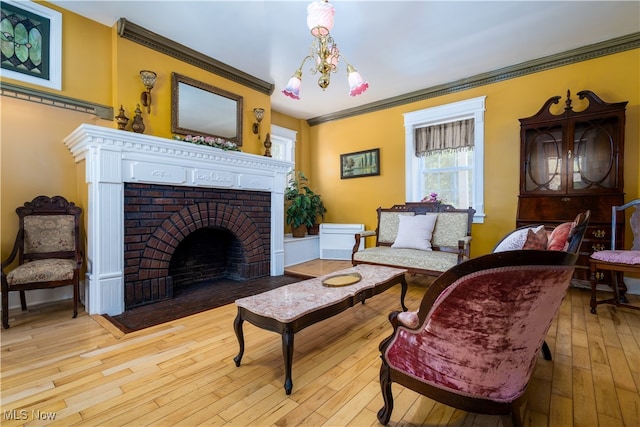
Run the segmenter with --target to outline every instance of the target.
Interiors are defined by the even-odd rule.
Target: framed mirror
[[[176,73],[172,73],[172,107],[171,111],[172,119],[171,131],[176,134],[187,135],[197,135],[217,137],[233,142],[242,147],[242,123],[243,97],[213,86]]]

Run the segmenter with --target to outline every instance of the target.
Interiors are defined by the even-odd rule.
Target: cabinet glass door
[[[575,138],[573,148],[570,152],[572,169],[570,183],[570,189],[576,191],[585,190],[612,189],[617,187],[615,168],[614,136],[615,128],[612,118],[590,122],[582,122],[576,123],[574,134]]]
[[[530,129],[526,130],[525,169],[525,191],[533,192],[559,191],[562,187],[563,163],[562,132],[562,128],[558,126],[545,129]]]

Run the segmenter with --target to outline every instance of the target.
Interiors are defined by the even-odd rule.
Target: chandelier
[[[318,85],[324,90],[330,85],[330,73],[336,72],[340,57],[344,58],[330,34],[333,25],[334,7],[326,0],[315,0],[307,6],[307,24],[314,39],[311,45],[309,54],[303,60],[300,66],[293,75],[282,93],[294,99],[300,99],[300,91],[302,75],[302,68],[307,60],[312,59],[316,64],[309,70],[313,74],[319,74]],[[346,67],[351,97],[364,93],[369,86],[353,66],[347,63]]]

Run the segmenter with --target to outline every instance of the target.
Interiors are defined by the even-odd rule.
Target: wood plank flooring
[[[283,367],[280,336],[245,323],[245,354],[240,368],[232,362],[239,349],[232,325],[237,310],[232,304],[126,335],[121,333],[100,316],[88,316],[83,310],[75,320],[71,318],[71,302],[38,306],[25,315],[18,310],[10,312],[11,329],[1,331],[1,425],[6,426],[22,425],[81,426],[210,426],[219,425],[242,426],[377,426],[376,413],[383,405],[378,378],[380,365],[378,343],[392,332],[387,319],[388,312],[399,309],[399,287],[390,290],[325,321],[316,324],[296,334],[293,370],[294,390],[289,397],[283,391]],[[596,316],[589,313],[589,291],[571,288],[546,338],[555,359],[547,362],[540,356],[530,387],[525,419],[525,426],[640,426],[640,312],[601,305]],[[472,414],[447,407],[394,384],[395,407],[390,425],[502,426],[500,417]],[[299,274],[320,274],[346,266],[342,263],[317,261],[292,268]],[[410,276],[407,303],[410,309],[416,309],[428,283]],[[636,304],[640,298],[632,296]]]

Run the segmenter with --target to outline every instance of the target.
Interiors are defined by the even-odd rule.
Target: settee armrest
[[[470,246],[472,237],[468,235],[458,240],[458,264],[466,259],[470,258]]]
[[[355,243],[352,250],[352,254],[356,253],[358,251],[362,238],[371,237],[377,236],[377,232],[373,230],[366,230],[368,231],[364,231],[357,233],[355,233]]]
[[[362,238],[371,237],[377,236],[377,232],[374,230],[368,230],[356,233],[355,232],[354,238],[355,236],[355,241],[354,245],[352,249],[352,256],[351,258],[353,263],[353,259],[354,255],[359,249],[361,242]]]

